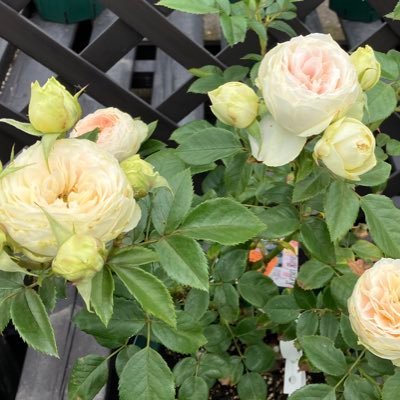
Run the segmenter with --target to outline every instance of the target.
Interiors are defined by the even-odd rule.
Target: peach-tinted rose
[[[57,254],[58,245],[44,210],[68,231],[78,234],[86,234],[104,242],[114,239],[121,233],[134,229],[140,218],[140,209],[134,198],[132,189],[117,160],[94,143],[84,139],[58,139],[49,155],[47,166],[44,158],[42,144],[38,142],[18,155],[13,162],[13,167],[25,167],[9,174],[0,180],[0,220],[8,235],[26,254],[34,259],[34,255],[53,257]]]
[[[391,360],[395,365],[400,366],[400,260],[388,259],[381,259],[371,268],[366,270],[358,280],[351,296],[348,301],[348,305],[350,321],[353,329],[358,336],[360,342],[370,351],[379,357]]]
[[[283,165],[295,159],[301,151],[305,144],[308,137],[318,134],[324,131],[332,121],[346,115],[361,119],[363,109],[363,100],[362,91],[357,78],[357,74],[348,54],[328,35],[320,34],[311,34],[306,37],[300,36],[278,45],[266,54],[261,63],[258,76],[258,84],[262,92],[268,112],[261,125],[262,140],[260,144],[254,138],[250,137],[253,156],[258,160],[270,166],[278,166]]]
[[[130,115],[115,108],[111,108],[100,109],[80,120],[70,134],[70,137],[76,137],[94,130],[98,128],[100,131],[98,135],[97,144],[102,148],[110,153],[120,161],[132,155],[137,153],[142,143],[147,138],[148,127],[145,123],[138,119],[133,119]]]

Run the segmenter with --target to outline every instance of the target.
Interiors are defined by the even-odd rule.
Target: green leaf
[[[178,147],[176,152],[179,157],[189,165],[203,165],[224,158],[228,157],[242,151],[243,147],[237,136],[229,130],[218,128],[209,128],[196,133],[192,135],[188,138]]]
[[[46,164],[48,164],[48,162],[49,156],[53,148],[56,141],[61,134],[46,134],[42,136],[41,143]]]
[[[347,274],[339,277],[334,277],[330,283],[330,287],[332,295],[335,301],[343,310],[347,310],[347,300],[351,295],[353,291],[354,286],[358,278],[355,274]]]
[[[153,400],[157,399],[170,400],[175,400],[175,395],[174,380],[173,375],[168,366],[161,356],[156,351],[149,347],[146,348],[133,355],[128,362],[122,372],[119,384],[119,392],[121,400]]]
[[[317,313],[313,311],[309,310],[307,310],[301,314],[297,321],[296,330],[297,337],[299,338],[303,336],[315,335],[318,329],[319,322]]]
[[[365,359],[362,361],[367,364],[367,368],[379,373],[381,375],[393,375],[395,372],[395,367],[391,360],[381,358],[372,353],[368,351],[366,351],[365,355]],[[360,346],[358,346],[362,349],[364,347]]]
[[[80,311],[73,319],[79,329],[91,335],[103,346],[113,349],[124,345],[128,339],[138,333],[145,326],[145,317],[143,312],[133,300],[128,300],[121,297],[116,297],[115,302],[114,311],[107,327],[101,321],[96,314],[88,312],[86,309]]]
[[[331,279],[334,275],[334,270],[330,266],[320,262],[320,261],[312,259],[303,264],[300,268],[299,273],[297,279],[297,284],[305,290],[317,289],[322,287],[326,285]]]
[[[234,66],[229,67],[223,72],[223,76],[224,78],[227,82],[232,81],[240,81],[244,79],[247,75],[249,71],[249,68],[247,67],[242,66],[238,65],[234,65]]]
[[[267,225],[267,229],[262,233],[262,237],[268,239],[277,239],[285,237],[295,232],[300,227],[300,223],[297,209],[293,206],[288,204],[281,204],[273,207],[265,209],[262,207],[255,208],[255,213],[260,219],[263,222]]]
[[[168,189],[162,189],[158,190],[153,200],[152,219],[153,224],[159,234],[169,233],[176,229],[182,221],[188,212],[191,206],[193,198],[193,185],[191,177],[190,169],[186,169],[173,177],[169,182],[172,192]]]
[[[92,281],[91,297],[90,298],[91,304],[95,312],[99,317],[106,327],[110,320],[113,313],[113,295],[115,287],[113,278],[110,270],[107,266],[103,266],[105,267],[97,273],[94,277]]]
[[[349,318],[347,315],[342,313],[341,315],[340,324],[340,331],[343,338],[346,344],[350,347],[358,350],[362,348],[358,343],[358,339],[353,330],[351,326]]]
[[[332,340],[335,341],[339,331],[339,322],[337,318],[334,314],[330,312],[327,312],[321,316],[320,325],[320,332],[321,336],[323,336],[327,337]]]
[[[118,377],[120,377],[125,366],[129,360],[134,354],[138,353],[141,349],[141,348],[135,345],[130,345],[128,346],[123,348],[118,354],[115,363],[115,368],[118,375]]]
[[[19,291],[24,287],[23,283],[24,275],[20,273],[17,273],[0,271],[0,302],[5,298]]]
[[[224,282],[232,282],[241,277],[245,270],[247,265],[247,259],[248,251],[241,249],[235,249],[224,254],[219,258],[214,270],[214,273],[216,277]]]
[[[196,370],[197,366],[197,360],[192,357],[186,357],[177,362],[177,363],[174,367],[173,372],[175,379],[176,386],[181,386],[185,380],[194,375],[195,375]]]
[[[257,271],[247,271],[240,279],[238,285],[238,290],[241,296],[248,302],[256,307],[260,308],[264,307],[269,299],[274,296],[278,295],[278,288],[272,280],[272,279],[268,277]]]
[[[388,155],[393,156],[399,156],[400,154],[400,141],[399,141],[395,139],[391,139],[387,142],[386,147],[386,151]]]
[[[150,313],[172,326],[176,327],[176,317],[173,302],[170,294],[164,284],[152,274],[137,267],[130,268],[126,268],[118,266],[112,266],[112,269],[121,280],[129,291],[141,305],[145,311]]]
[[[342,181],[333,181],[328,190],[325,200],[324,208],[327,226],[331,237],[332,241],[340,240],[353,226],[357,218],[359,210],[359,202],[357,194],[354,191],[349,185]]]
[[[161,0],[155,5],[167,7],[172,9],[188,13],[195,14],[199,14],[218,13],[219,11],[215,3],[215,0],[197,0],[194,2],[189,2],[186,0]]]
[[[8,124],[30,135],[40,137],[44,135],[45,134],[37,130],[29,123],[20,122],[12,119],[2,118],[1,117],[0,122]]]
[[[56,303],[57,298],[56,297],[56,291],[55,278],[46,278],[48,279],[44,279],[40,287],[39,288],[38,293],[47,311],[47,312],[51,312],[54,308]]]
[[[399,395],[400,379],[400,370],[397,370],[394,375],[389,377],[385,382],[383,386],[382,396],[382,400],[397,400]]]
[[[240,152],[226,161],[226,167],[224,177],[225,188],[227,193],[232,195],[233,197],[237,197],[246,190],[247,186],[248,186],[252,171],[252,165],[248,163],[248,154],[244,152]]]
[[[395,207],[392,200],[382,195],[369,194],[361,199],[361,206],[365,214],[367,223],[372,237],[376,243],[385,254],[387,256],[395,258],[400,258],[400,210]]]
[[[200,359],[198,371],[197,375],[202,377],[208,382],[212,382],[213,384],[215,378],[216,379],[222,378],[229,373],[229,365],[225,359],[218,355],[214,354],[204,354]]]
[[[0,298],[0,335],[7,326],[11,318],[10,311],[11,306],[13,298],[9,296],[9,298],[1,300]]]
[[[351,250],[360,258],[371,261],[376,261],[383,257],[382,253],[378,247],[366,240],[358,240],[351,246]]]
[[[206,258],[200,245],[194,240],[184,236],[175,235],[165,237],[157,242],[154,246],[159,256],[161,265],[168,275],[177,282],[203,290],[208,290],[208,267]]]
[[[239,296],[237,291],[233,285],[229,283],[223,283],[222,285],[218,285],[215,289],[214,298],[214,302],[216,305],[219,313],[222,320],[227,322],[232,323],[236,321],[239,315]]]
[[[14,324],[23,340],[31,347],[46,354],[53,356],[58,357],[58,353],[53,330],[44,305],[38,294],[32,289],[26,289],[21,291],[14,297],[11,308],[11,316]]]
[[[0,252],[0,271],[9,272],[14,273],[12,272],[17,272],[25,274],[29,274],[28,271],[21,267],[16,263],[14,262],[8,253],[4,250],[3,250],[1,251]]]
[[[77,139],[85,139],[93,142],[97,142],[98,138],[98,134],[100,133],[100,129],[98,128],[93,129],[95,130],[90,131],[75,137]]]
[[[192,85],[188,88],[188,92],[193,93],[202,94],[206,94],[211,91],[217,88],[225,83],[225,79],[222,76],[218,75],[211,75],[209,76],[202,77],[193,82]]]
[[[295,301],[294,297],[291,295],[278,295],[271,298],[263,308],[263,309],[268,315],[272,322],[279,324],[286,324],[296,319],[299,315],[300,311],[299,307]]]
[[[232,339],[228,331],[224,326],[218,324],[214,324],[207,326],[204,330],[204,335],[206,336],[207,342],[205,346],[205,349],[210,352],[219,353],[225,352],[229,347],[231,345]]]
[[[163,149],[165,149],[166,145],[166,144],[158,140],[154,139],[149,139],[142,143],[142,144],[140,148],[139,154],[141,158],[144,158],[153,154]]]
[[[235,16],[229,16],[223,13],[220,17],[220,21],[223,33],[229,45],[232,46],[240,42],[243,42],[245,39],[248,26],[247,18],[243,16],[233,15]]]
[[[382,121],[392,114],[395,109],[397,104],[396,95],[394,89],[388,84],[384,83],[380,81],[370,90],[366,92],[367,98],[367,110],[364,114],[363,122],[368,125],[373,123]]]
[[[251,371],[260,372],[264,372],[270,369],[274,366],[276,357],[274,350],[270,346],[263,344],[258,344],[247,347],[244,354],[244,362],[247,368]]]
[[[182,171],[187,167],[183,161],[178,157],[176,149],[168,148],[157,152],[153,154],[146,158],[146,161],[153,165],[156,170],[163,177],[169,181],[173,177],[178,173]]]
[[[175,130],[169,138],[173,140],[179,144],[181,144],[187,139],[191,136],[196,133],[201,132],[207,129],[213,128],[211,124],[204,120],[195,120],[184,125]]]
[[[257,373],[251,372],[243,375],[237,387],[239,396],[241,400],[258,400],[265,399],[267,395],[267,388],[266,383],[261,375]]]
[[[200,324],[197,323],[193,317],[186,312],[178,311],[177,314],[177,327],[173,328],[162,322],[153,321],[152,326],[153,332],[162,344],[171,350],[177,352],[184,354],[194,353],[207,342],[205,337],[202,332],[203,330]]]
[[[178,400],[208,400],[209,391],[206,383],[203,378],[197,376],[193,376],[186,379],[183,383],[179,391]]]
[[[141,246],[133,246],[120,249],[113,249],[113,250],[107,262],[110,265],[120,266],[127,267],[135,266],[144,265],[151,263],[158,262],[159,258],[157,254],[152,250],[145,248]]]
[[[249,345],[253,344],[257,344],[261,342],[265,336],[266,330],[262,325],[260,326],[258,319],[255,317],[247,317],[240,320],[234,328],[233,330],[236,337],[243,343]]]
[[[222,69],[214,65],[205,65],[205,66],[198,68],[191,68],[190,67],[189,72],[193,75],[200,78],[213,75],[217,75],[222,76]],[[199,123],[203,124],[206,123],[206,127],[210,127],[213,126],[206,121],[202,120],[197,120],[195,121],[189,122],[189,123],[177,129],[178,130],[188,125]],[[176,131],[172,134],[171,139],[172,137]],[[172,139],[175,140],[175,138]]]
[[[380,398],[379,391],[378,393],[377,388],[364,378],[361,378],[360,376],[352,374],[346,380],[344,384],[344,390],[343,394],[345,400],[379,400]]]
[[[101,389],[107,382],[108,376],[108,367],[106,358],[95,355],[89,355],[83,358],[79,358],[73,368],[68,386],[68,400],[92,400]]]
[[[331,178],[329,173],[326,169],[322,168],[318,168],[309,175],[304,179],[296,183],[294,188],[293,195],[293,202],[302,202],[312,198],[326,189],[331,181]]]
[[[271,22],[270,22],[268,26],[270,28],[275,29],[282,32],[286,33],[289,37],[293,37],[298,35],[297,34],[295,30],[287,23],[281,20],[275,20]]]
[[[390,164],[385,162],[379,159],[376,166],[371,170],[364,174],[360,176],[361,180],[357,182],[357,185],[362,186],[372,187],[380,185],[386,182],[390,175],[392,168]]]
[[[258,233],[265,228],[259,219],[252,213],[239,203],[227,198],[219,198],[203,202],[189,213],[179,230],[182,234],[196,239],[214,241],[221,244],[229,245],[233,245],[244,242],[253,237]]]
[[[323,372],[335,376],[340,376],[346,374],[346,361],[343,353],[339,349],[335,348],[332,340],[326,337],[313,335],[315,336],[306,336],[299,338],[300,343],[309,361],[317,368]]]
[[[185,299],[184,310],[192,316],[196,320],[201,318],[208,309],[209,301],[209,293],[205,291],[193,288],[192,288]]]
[[[374,51],[376,57],[378,61],[381,65],[381,77],[386,79],[393,80],[397,80],[398,77],[400,72],[399,69],[399,65],[394,57],[389,53],[387,54],[376,51]]]
[[[301,288],[297,285],[295,285],[292,292],[298,305],[303,309],[312,309],[316,307],[316,303],[317,299],[316,296],[313,291],[308,290],[308,291]]]
[[[311,254],[313,256],[320,261],[326,264],[334,265],[336,260],[335,259],[335,254],[334,247],[331,241],[327,227],[324,221],[318,218],[314,217],[310,217],[302,224],[300,229],[303,240],[303,243],[308,250]]]
[[[291,395],[290,395],[288,400],[336,400],[335,391],[334,387],[329,386],[325,384],[312,384],[303,387],[297,390]]]

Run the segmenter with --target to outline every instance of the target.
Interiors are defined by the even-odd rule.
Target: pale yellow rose
[[[248,86],[240,82],[229,82],[220,86],[216,89],[207,93],[212,103],[211,109],[215,116],[222,122],[228,125],[238,128],[246,128],[254,121],[257,116],[259,103],[259,99],[255,92]]]
[[[100,131],[98,135],[97,144],[102,148],[110,153],[120,161],[132,155],[137,153],[142,142],[146,140],[148,132],[148,127],[145,123],[138,119],[133,119],[130,115],[115,108],[111,108],[100,109],[80,120],[70,134],[70,137],[76,137],[94,130],[98,128]]]
[[[370,46],[366,45],[365,47],[359,47],[356,51],[352,53],[350,57],[353,64],[357,72],[359,82],[363,90],[367,91],[374,87],[379,80],[381,75],[381,66],[376,58],[373,50]]]
[[[38,81],[31,84],[31,97],[29,105],[29,120],[33,127],[38,131],[49,134],[54,133],[63,133],[69,130],[73,127],[80,117],[82,112],[80,105],[77,98],[79,94],[72,96],[63,85],[58,82],[53,76],[41,87]]]
[[[337,175],[350,180],[356,181],[360,180],[360,176],[370,170],[376,165],[375,148],[375,139],[373,134],[369,128],[356,119],[350,118],[344,118],[334,123],[327,128],[322,137],[316,144],[314,150],[314,158],[322,160],[328,169]]]
[[[162,177],[158,173],[151,164],[141,159],[139,155],[133,155],[120,163],[121,167],[125,173],[134,191],[135,198],[140,198],[145,196],[153,189],[157,187],[164,186],[168,186],[167,181]]]
[[[84,139],[63,139],[56,141],[53,149],[50,153],[47,166],[44,158],[42,144],[38,142],[18,155],[14,160],[13,167],[25,167],[15,172],[11,173],[0,180],[0,220],[7,233],[16,244],[27,250],[27,255],[54,257],[57,252],[58,245],[43,209],[55,220],[70,232],[90,235],[104,242],[114,239],[121,233],[134,229],[140,218],[140,209],[134,198],[132,189],[117,160],[94,143]]]
[[[371,268],[365,271],[358,280],[351,296],[348,301],[348,305],[350,321],[353,329],[359,338],[359,342],[363,344],[367,349],[379,357],[390,360],[397,366],[400,366],[400,260],[388,259],[381,259]]]
[[[88,235],[75,234],[62,244],[58,250],[56,257],[52,260],[52,269],[55,274],[59,275],[72,282],[77,282],[93,278],[95,274],[103,268],[105,257],[105,248],[104,243]]]
[[[305,37],[300,36],[278,45],[267,53],[261,63],[258,76],[258,84],[261,90],[269,113],[262,132],[262,143],[252,143],[254,157],[269,166],[278,166],[286,164],[296,158],[306,143],[307,137],[321,133],[327,128],[332,121],[350,113],[352,117],[362,119],[362,91],[358,81],[356,72],[348,54],[328,35],[320,34],[311,34]],[[260,147],[264,147],[265,151],[259,151]]]

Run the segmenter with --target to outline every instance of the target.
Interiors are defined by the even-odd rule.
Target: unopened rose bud
[[[219,120],[228,125],[238,128],[246,128],[254,121],[257,116],[259,104],[259,99],[255,92],[248,86],[240,82],[229,82],[220,86],[216,89],[208,93],[210,99],[212,104],[211,109],[214,114]]]
[[[350,58],[356,70],[358,77],[359,82],[363,90],[365,91],[369,90],[376,85],[380,78],[381,74],[381,66],[376,58],[373,50],[370,46],[366,45],[365,47],[359,47],[356,51],[351,54]]]
[[[119,164],[125,173],[134,191],[135,198],[140,198],[146,196],[151,189],[162,186],[168,186],[167,181],[156,172],[151,164],[141,159],[139,155],[135,155],[126,159]]]
[[[370,170],[376,165],[375,148],[375,139],[369,128],[356,119],[350,118],[343,118],[328,127],[321,138],[316,144],[314,150],[314,158],[322,160],[327,168],[337,175],[350,180],[356,181],[360,180],[360,176]]]
[[[71,129],[80,118],[82,111],[77,98],[79,94],[72,96],[63,85],[58,82],[53,76],[41,87],[38,81],[31,84],[31,97],[29,105],[29,121],[36,130],[46,134],[57,133],[63,133]]]
[[[105,248],[104,244],[100,241],[88,235],[75,234],[61,245],[52,263],[52,268],[55,274],[59,275],[72,282],[77,282],[91,279],[97,272],[101,270],[104,264]]]

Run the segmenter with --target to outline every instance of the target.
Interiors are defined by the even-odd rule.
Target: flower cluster
[[[51,78],[42,88],[38,82],[32,83],[32,93],[29,108],[30,127],[43,136],[43,140],[22,151],[10,164],[13,171],[0,179],[0,215],[2,240],[1,248],[6,242],[17,252],[36,262],[51,262],[53,273],[73,282],[79,282],[91,279],[103,266],[106,255],[106,245],[122,233],[132,230],[140,221],[141,211],[136,199],[145,196],[154,186],[166,184],[153,169],[151,165],[140,159],[137,153],[141,144],[148,136],[148,125],[115,108],[100,109],[80,120],[81,109],[76,95],[72,96],[55,78]],[[53,142],[49,154],[46,153],[47,136],[60,139]],[[96,142],[78,137],[92,132],[96,133]],[[69,137],[64,136],[70,130]],[[124,161],[124,167],[119,164]]]
[[[362,122],[364,105],[364,90],[370,90],[380,79],[380,65],[375,58],[371,48],[360,49],[350,56],[328,35],[320,34],[312,34],[305,37],[300,36],[278,45],[264,56],[259,68],[257,82],[267,111],[260,114],[259,135],[250,135],[249,139],[253,156],[258,160],[269,166],[282,166],[294,160],[301,152],[309,138],[324,133],[315,146],[314,156],[317,161],[321,160],[334,174],[356,182],[362,174],[376,166],[374,135]],[[209,93],[214,114],[224,123],[239,128],[245,128],[253,123],[264,108],[259,106],[258,97],[252,89],[244,84],[237,82],[224,85]]]

